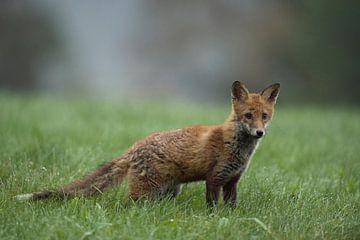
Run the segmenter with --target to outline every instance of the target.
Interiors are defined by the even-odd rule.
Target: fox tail
[[[59,198],[79,196],[91,196],[102,192],[111,186],[121,183],[121,182],[126,175],[129,167],[128,161],[123,158],[117,158],[102,165],[98,168],[92,172],[79,179],[69,183],[58,189],[17,195],[16,199],[20,201],[33,200],[38,200],[50,198]]]

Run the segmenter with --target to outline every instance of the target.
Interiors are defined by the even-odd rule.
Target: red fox
[[[134,200],[144,197],[150,198],[166,196],[174,197],[181,191],[181,184],[195,181],[206,180],[206,201],[208,205],[217,204],[220,192],[222,188],[224,202],[235,206],[236,200],[236,185],[240,177],[247,167],[274,113],[274,108],[280,89],[280,84],[276,83],[266,88],[260,93],[250,93],[242,83],[235,81],[232,86],[231,94],[232,98],[232,109],[228,117],[223,124],[210,126],[200,125],[191,126],[171,131],[154,133],[137,142],[122,155],[108,162],[89,174],[58,189],[46,191],[30,193],[16,196],[18,200],[35,200],[53,197],[77,196],[81,195],[88,196],[103,192],[106,188],[120,183],[127,175],[129,187],[129,197]]]

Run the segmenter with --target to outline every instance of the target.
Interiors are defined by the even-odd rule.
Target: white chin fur
[[[27,193],[29,194],[25,194],[17,195],[16,198],[18,201],[23,201],[30,200],[33,196],[33,194],[31,193]]]

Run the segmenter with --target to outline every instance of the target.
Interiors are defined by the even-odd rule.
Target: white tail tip
[[[30,200],[33,196],[33,194],[31,193],[27,193],[29,194],[25,194],[17,195],[16,198],[18,201],[25,201]]]

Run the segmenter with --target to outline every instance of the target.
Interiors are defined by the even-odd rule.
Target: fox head
[[[232,105],[233,111],[235,115],[236,121],[240,123],[242,128],[247,133],[251,136],[256,138],[260,138],[264,136],[266,132],[266,128],[268,125],[273,115],[274,110],[274,106],[276,102],[280,89],[280,84],[276,83],[266,88],[260,93],[250,93],[247,89],[244,84],[240,83],[239,81],[235,81],[232,86]]]

